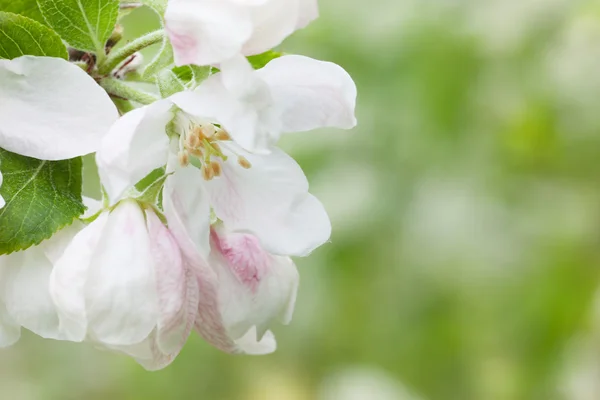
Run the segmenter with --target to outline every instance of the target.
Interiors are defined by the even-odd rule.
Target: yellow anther
[[[243,167],[243,168],[248,169],[252,167],[251,163],[244,157],[242,156],[238,156],[238,164]]]
[[[220,163],[216,162],[217,161],[212,161],[211,164],[211,169],[213,170],[215,178],[221,175],[221,171],[222,171]]]
[[[188,152],[184,150],[179,152],[178,155],[179,162],[181,166],[185,166],[189,165],[189,156]]]
[[[187,145],[190,149],[194,149],[199,147],[202,143],[201,138],[196,135],[192,134],[187,136]]]
[[[201,168],[201,172],[204,179],[204,180],[209,181],[213,179],[214,177],[214,172],[211,166],[212,165],[209,165],[203,164]]]
[[[230,141],[231,139],[230,135],[225,131],[224,130],[220,130],[215,134],[215,138],[216,140],[225,141]]]

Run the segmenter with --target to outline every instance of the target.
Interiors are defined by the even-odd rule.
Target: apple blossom
[[[67,340],[78,341],[86,340],[105,348],[129,354],[148,369],[159,369],[170,363],[179,352],[191,331],[196,315],[198,300],[197,284],[172,235],[152,210],[144,210],[133,200],[123,200],[111,211],[104,211],[95,220],[76,235],[56,262],[50,278],[50,294],[58,311],[59,327]]]
[[[194,92],[181,92],[169,98],[135,110],[123,116],[111,129],[104,139],[97,156],[101,178],[113,203],[129,188],[154,169],[166,164],[169,156],[177,154],[184,167],[192,160],[202,169],[183,172],[186,168],[172,168],[173,176],[167,178],[165,210],[168,218],[170,214],[204,213],[205,218],[179,218],[204,254],[208,253],[208,216],[210,208],[231,230],[251,232],[257,236],[266,250],[274,254],[304,256],[328,240],[331,228],[326,212],[318,200],[308,193],[308,182],[296,162],[276,147],[269,147],[265,154],[250,153],[233,141],[228,132],[214,125],[223,121],[202,115],[203,98],[211,96],[218,103],[225,92],[210,84],[199,88]],[[353,98],[345,103],[339,100],[335,90],[339,88],[335,83],[330,88],[319,84],[315,89],[309,86],[284,86],[278,96],[289,101],[285,110],[267,113],[284,121],[293,120],[295,113],[312,121],[296,126],[310,128],[336,121],[346,120],[353,124]],[[314,91],[323,90],[323,104],[328,104],[327,94],[331,103],[339,106],[316,108],[307,106],[315,97]],[[211,199],[207,202],[189,202],[194,211],[182,209],[177,203],[187,204],[180,199],[189,197]],[[176,137],[171,145],[165,131],[167,124],[174,128]],[[290,64],[297,60],[311,64],[321,62],[289,56]],[[182,106],[183,111],[172,111],[173,103]],[[351,94],[356,89],[348,76]],[[316,82],[320,83],[326,79],[315,76]],[[332,66],[322,63],[327,70]],[[186,174],[186,179],[175,179]],[[239,100],[231,99],[233,106]],[[173,196],[173,206],[168,196]]]
[[[176,65],[192,64],[201,65],[218,64],[239,54],[248,55],[260,54],[280,44],[284,39],[295,31],[304,27],[318,17],[317,0],[169,0],[165,16],[166,26],[174,52]]]

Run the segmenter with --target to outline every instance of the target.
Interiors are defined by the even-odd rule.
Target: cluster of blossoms
[[[299,277],[291,256],[306,256],[329,239],[332,227],[322,204],[309,192],[308,182],[298,163],[275,145],[282,134],[324,127],[352,128],[355,124],[356,87],[350,77],[340,66],[298,55],[280,55],[258,70],[253,68],[246,57],[266,52],[318,16],[316,0],[169,0],[164,15],[164,29],[177,66],[206,66],[211,73],[196,85],[187,85],[126,111],[116,107],[111,89],[98,84],[98,67],[50,57],[26,56],[0,61],[0,149],[41,160],[63,160],[95,152],[104,199],[87,201],[88,212],[40,244],[0,257],[0,346],[9,346],[19,339],[21,326],[45,338],[82,342],[130,355],[147,369],[161,369],[175,359],[193,329],[213,346],[230,353],[263,354],[275,351],[275,338],[268,328],[275,319],[287,324],[292,317]],[[4,185],[18,176],[4,172]],[[108,72],[113,77],[123,70],[123,64]]]

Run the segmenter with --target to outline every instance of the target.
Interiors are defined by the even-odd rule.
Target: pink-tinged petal
[[[273,335],[267,329],[273,319],[286,320],[290,305],[294,303],[298,282],[298,275],[295,267],[289,258],[270,255],[261,248],[256,238],[246,234],[226,234],[220,226],[213,233],[213,251],[208,265],[200,266],[196,269],[200,290],[200,302],[196,324],[196,330],[212,345],[224,351],[233,353],[264,354],[275,351],[276,345]]]
[[[158,348],[164,354],[177,355],[188,337],[194,322],[198,303],[198,295],[197,282],[189,269],[184,263],[178,244],[171,233],[153,212],[146,212],[146,217],[153,256],[155,264],[159,314],[157,329]]]
[[[328,240],[331,233],[331,225],[327,214],[321,203],[308,192],[308,182],[299,165],[290,157],[279,149],[273,148],[271,153],[266,155],[251,154],[232,144],[223,142],[221,146],[228,159],[222,166],[222,175],[206,183],[213,209],[217,217],[223,221],[229,230],[241,232],[252,232],[259,238],[264,248],[272,254],[305,256]],[[252,166],[248,169],[242,168],[237,162],[237,154],[243,155]]]
[[[243,48],[242,53],[247,56],[263,53],[277,46],[298,28],[299,14],[299,0],[271,0],[258,7],[252,7],[252,22],[254,27],[251,38],[246,42]]]
[[[94,252],[92,261],[88,270],[85,288],[85,299],[89,334],[92,339],[110,345],[128,345],[138,343],[148,337],[155,327],[158,316],[158,303],[155,272],[152,249],[143,212],[135,201],[127,200],[120,203],[110,214]]]
[[[186,257],[196,263],[206,260],[210,251],[209,239],[210,231],[210,211],[209,198],[203,185],[203,179],[199,170],[191,166],[183,168],[177,166],[173,174],[167,178],[163,192],[163,209],[169,225],[169,229],[176,239],[182,251]],[[168,170],[172,170],[171,166],[176,165],[177,161],[171,160]]]
[[[174,50],[175,60],[176,65],[185,65],[189,64],[204,65],[216,64],[239,53],[243,45],[248,39],[252,32],[251,16],[248,8],[227,0],[170,0],[168,5],[165,17],[167,32]]]
[[[173,105],[168,101],[159,101],[150,105],[136,109],[122,116],[111,128],[103,140],[100,148],[96,156],[100,177],[112,203],[118,201],[125,191],[133,186],[150,172],[166,163],[169,146],[169,141],[165,129],[166,125],[174,117],[170,110]]]
[[[169,365],[179,353],[193,328],[198,307],[198,300],[199,296],[196,277],[183,261],[175,240],[169,231],[152,211],[146,211],[146,216],[152,249],[152,255],[156,264],[156,278],[159,314],[156,327],[145,340],[139,343],[128,345],[108,345],[102,344],[103,347],[126,354],[132,357],[146,369],[152,371],[161,369]]]
[[[282,132],[300,132],[325,127],[333,127],[349,129],[356,125],[355,110],[357,91],[356,86],[349,74],[342,68],[334,63],[319,61],[304,56],[290,55],[271,60],[264,68],[257,71],[258,76],[269,86],[274,103],[279,107],[282,120]]]
[[[108,131],[111,125],[118,117],[118,111],[104,90],[82,69],[62,59],[46,57],[23,56],[12,60],[0,60],[0,147],[19,154],[46,160],[66,159],[94,152],[99,148],[101,139]]]
[[[85,339],[88,326],[86,311],[85,291],[89,268],[94,258],[96,247],[101,238],[105,226],[108,220],[108,213],[103,213],[94,221],[76,235],[67,247],[62,255],[55,263],[49,281],[49,291],[59,317],[59,329],[66,340],[81,341]]]
[[[221,287],[220,292],[223,319],[230,333],[236,337],[241,337],[252,327],[256,327],[258,336],[262,337],[274,319],[278,319],[282,322],[287,323],[291,320],[290,309],[294,305],[299,281],[299,276],[293,261],[288,257],[274,256],[264,250],[255,236],[249,234],[227,232],[221,225],[212,230],[212,236],[215,250],[213,264],[217,270]]]

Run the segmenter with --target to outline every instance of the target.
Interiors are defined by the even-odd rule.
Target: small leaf
[[[0,58],[11,59],[25,55],[58,57],[64,59],[68,58],[67,50],[60,37],[53,31],[49,28],[29,18],[16,14],[5,12],[0,12]]]
[[[196,88],[199,84],[211,75],[212,70],[213,69],[209,66],[202,67],[194,65],[188,65],[184,66],[174,67],[172,71],[177,77],[180,80],[186,84],[187,88],[192,89]]]
[[[163,41],[161,48],[154,58],[146,67],[142,75],[144,79],[148,79],[157,74],[161,70],[172,65],[174,60],[173,50],[171,44],[166,37]]]
[[[174,94],[185,90],[186,88],[185,84],[170,70],[164,70],[157,76],[156,83],[162,98],[166,98]]]
[[[37,4],[37,0],[0,0],[0,9],[4,12],[9,12],[25,16],[43,24],[45,24],[45,22]]]
[[[119,9],[119,0],[37,0],[41,11],[48,24],[59,33],[61,37],[76,49],[99,53],[104,51],[104,45],[112,33],[117,20]]]
[[[70,224],[86,210],[81,198],[82,184],[82,163],[81,158],[61,161],[44,161],[19,155],[0,149],[0,167],[4,179],[3,184],[0,188],[0,193],[7,203],[0,211],[0,254],[5,254],[24,249],[37,244],[50,237],[57,231]]]
[[[134,186],[139,191],[139,195],[135,197],[141,201],[152,204],[157,204],[162,208],[162,192],[166,179],[171,174],[166,174],[164,166],[154,170]]]
[[[271,50],[264,53],[248,57],[247,58],[250,63],[254,69],[261,69],[267,64],[274,59],[281,57],[283,53]]]

